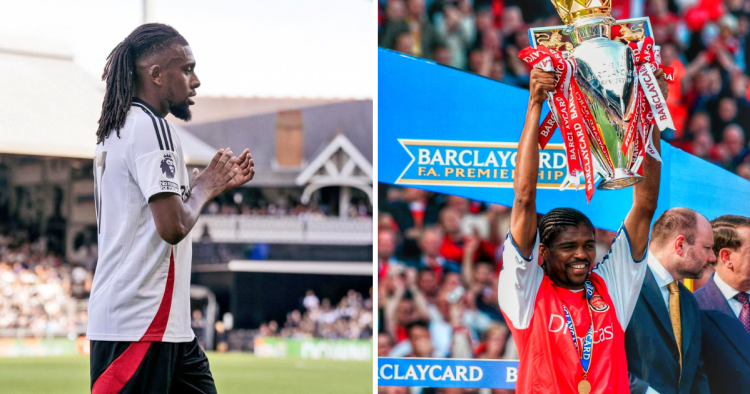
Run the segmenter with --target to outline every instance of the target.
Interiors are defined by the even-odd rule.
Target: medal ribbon
[[[579,357],[584,374],[584,381],[586,378],[591,364],[591,360],[593,352],[593,344],[594,322],[591,310],[590,300],[594,292],[593,286],[589,279],[586,279],[585,283],[585,292],[587,300],[587,307],[591,320],[590,326],[581,348],[578,344],[575,327],[572,321],[571,315],[564,303],[563,304],[563,308],[566,319],[566,323],[569,331],[572,337],[573,342]]]

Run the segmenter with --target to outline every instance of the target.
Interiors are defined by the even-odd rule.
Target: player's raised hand
[[[555,76],[553,72],[546,72],[539,69],[532,69],[530,75],[530,101],[536,104],[542,104],[547,98],[547,92],[553,92],[555,88]]]
[[[220,149],[215,155],[210,163],[203,171],[196,175],[194,173],[193,184],[193,189],[204,189],[209,195],[211,199],[224,191],[239,171],[239,167],[236,164],[237,159],[234,157],[230,148]]]
[[[255,173],[254,166],[254,160],[248,149],[245,149],[239,157],[235,160],[234,167],[236,168],[237,172],[228,184],[226,190],[238,187],[248,182],[253,178]]]

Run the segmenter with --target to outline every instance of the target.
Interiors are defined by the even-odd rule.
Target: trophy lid
[[[563,22],[568,25],[580,18],[592,16],[609,17],[610,15],[611,0],[551,0],[553,4],[556,8]]]

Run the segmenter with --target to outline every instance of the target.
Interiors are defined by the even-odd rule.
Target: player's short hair
[[[113,49],[107,59],[102,78],[106,83],[105,95],[97,133],[97,143],[103,142],[114,129],[119,137],[119,131],[123,126],[136,92],[136,64],[138,60],[162,51],[176,44],[189,45],[176,29],[165,24],[155,23],[148,23],[138,27]]]
[[[713,251],[718,256],[720,250],[726,248],[735,251],[741,246],[741,241],[736,230],[739,227],[746,227],[750,228],[750,218],[736,215],[723,215],[711,221],[714,239]]]
[[[595,232],[594,226],[588,217],[580,211],[573,208],[554,208],[542,217],[539,223],[540,242],[548,247],[552,245],[560,233],[567,227],[576,227],[583,224],[593,233]]]
[[[697,223],[697,214],[694,210],[687,208],[673,208],[666,211],[659,216],[652,227],[651,236],[651,243],[657,247],[662,247],[679,235],[683,235],[689,246],[695,244],[695,238]]]

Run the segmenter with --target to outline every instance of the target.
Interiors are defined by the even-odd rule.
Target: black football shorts
[[[213,394],[217,393],[207,357],[198,345],[197,339],[193,338],[192,342],[179,343],[157,342],[133,342],[91,341],[90,362],[91,386],[92,394],[124,394],[128,393],[161,394]]]

